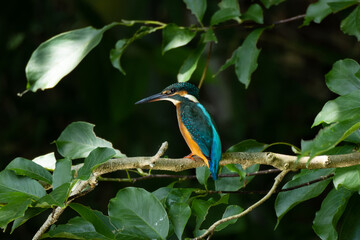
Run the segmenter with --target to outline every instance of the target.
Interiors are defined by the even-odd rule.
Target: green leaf
[[[104,32],[117,24],[113,23],[105,26],[101,29],[96,29],[92,27],[87,27],[59,34],[42,43],[33,53],[26,67],[26,75],[28,82],[26,88],[34,92],[40,89],[42,90],[52,88],[65,76],[72,71],[91,50],[98,45],[102,38]]]
[[[223,8],[225,9],[220,9],[216,12],[214,14],[211,18],[210,25],[211,26],[213,26],[226,21],[236,18],[240,16],[240,12],[236,9],[228,8]]]
[[[186,203],[190,197],[190,196],[195,189],[193,188],[178,188],[166,187],[162,187],[153,192],[152,194],[161,202],[168,208],[170,208],[172,204],[179,203]]]
[[[65,183],[70,183],[72,179],[71,166],[71,161],[69,158],[65,158],[65,159],[58,160],[56,164],[56,167],[53,174],[53,188],[54,190]]]
[[[116,154],[114,150],[112,148],[100,147],[99,147],[90,152],[90,153],[86,159],[85,157],[84,164],[80,169],[79,169],[77,178],[79,179],[86,180],[89,178],[93,170],[97,168],[98,166],[112,158]]]
[[[286,0],[261,0],[261,1],[264,5],[266,8],[270,8],[272,6],[277,5],[285,1]]]
[[[26,196],[32,199],[37,199],[42,197],[47,193],[40,183],[35,180],[31,179],[27,177],[15,175],[12,171],[6,170],[0,171],[0,202],[4,203],[9,201],[9,197],[13,194],[14,198],[19,198],[23,196]],[[5,196],[6,202],[4,199]]]
[[[24,216],[23,216],[16,218],[12,225],[11,232],[12,234],[15,229],[23,224],[33,217],[34,217],[48,209],[44,208],[41,208],[31,207],[26,210]]]
[[[191,77],[193,73],[196,69],[198,62],[201,56],[204,51],[206,45],[204,44],[200,44],[195,51],[192,52],[186,59],[180,69],[178,75],[177,73],[177,78],[178,82],[184,82],[188,81]]]
[[[351,6],[359,3],[359,1],[355,0],[334,0],[327,3],[331,9],[334,13],[345,9]]]
[[[352,59],[345,59],[343,60],[339,60],[333,64],[331,71],[325,75],[327,85],[330,90],[340,95],[345,95],[354,91],[360,89],[360,77],[357,73],[360,71],[360,67],[358,63]]]
[[[132,42],[158,30],[162,28],[157,28],[146,26],[141,26],[131,38],[127,39],[122,39],[117,41],[114,49],[111,49],[110,54],[110,60],[113,66],[114,67],[119,70],[122,74],[126,75],[126,74],[120,63],[121,56],[122,56],[124,51]]]
[[[351,36],[355,36],[359,42],[360,40],[360,6],[358,6],[344,19],[342,21],[340,27],[343,32]]]
[[[205,0],[195,0],[197,1],[191,0],[183,0],[189,10],[191,10],[192,14],[194,14],[199,22],[200,24],[202,21],[202,19],[206,10],[207,6],[207,1]]]
[[[342,221],[342,226],[339,235],[339,239],[360,239],[360,233],[359,229],[360,223],[360,209],[359,207],[360,203],[360,199],[359,195],[354,194],[352,198],[350,200],[348,204],[344,215],[345,215]]]
[[[218,42],[217,38],[212,28],[209,28],[206,32],[202,34],[203,43],[205,43],[212,42],[212,41],[216,43]]]
[[[263,24],[263,11],[260,5],[258,4],[252,4],[243,15],[241,19],[244,21],[251,20],[249,21],[253,21],[259,24]]]
[[[158,199],[152,194],[143,189],[131,187],[122,189],[117,193],[116,197],[110,200],[108,211],[109,211],[110,220],[115,227],[125,234],[135,237],[159,239],[165,239],[169,230],[169,220],[166,211]]]
[[[6,169],[14,171],[17,175],[23,175],[34,179],[43,181],[49,184],[53,183],[52,182],[52,176],[49,172],[39,165],[27,159],[18,157],[11,161],[6,168]]]
[[[308,141],[301,141],[302,149],[302,155],[310,155],[311,158],[315,156],[326,152],[330,150],[357,130],[360,126],[360,122],[355,122],[352,120],[341,122],[339,123],[335,123],[320,130],[316,137],[312,140]]]
[[[112,143],[105,140],[96,136],[93,130],[95,125],[85,122],[78,121],[80,122],[74,122],[68,125],[56,141],[56,143],[59,153],[64,157],[68,157],[71,159],[84,158],[88,156],[91,151],[98,147],[104,147],[113,148]],[[116,151],[116,157],[123,157],[124,155],[118,150],[113,149]]]
[[[238,173],[240,177],[227,177],[219,178],[215,183],[215,189],[218,191],[236,191],[246,186],[254,177],[255,176],[252,176],[246,177],[246,174],[252,172],[258,171],[260,165],[256,164],[251,166],[246,169],[246,170],[242,169],[241,165],[239,164],[231,164],[224,166],[221,170],[221,174],[229,174]]]
[[[13,200],[4,206],[3,205],[0,209],[0,227],[5,230],[6,228],[8,223],[9,223],[17,218],[24,216],[25,212],[27,209],[31,204],[31,200],[32,199],[27,196],[23,196],[23,197],[13,199]]]
[[[230,147],[226,152],[261,152],[266,149],[269,145],[264,143],[257,142],[256,140],[252,139],[247,139]]]
[[[304,26],[309,25],[310,22],[313,21],[316,23],[320,23],[324,18],[330,14],[331,14],[332,11],[330,7],[327,3],[334,0],[319,0],[318,2],[310,4],[307,9],[306,12],[306,16],[305,16],[303,24]]]
[[[285,214],[297,205],[302,202],[308,200],[317,196],[321,194],[332,179],[327,179],[322,181],[306,186],[289,191],[281,192],[278,194],[275,203],[275,209],[278,219],[277,226]],[[317,170],[303,170],[298,174],[294,176],[292,180],[286,183],[283,187],[284,189],[300,185],[319,178],[323,176],[326,176],[332,173],[335,169],[321,169]]]
[[[32,161],[37,164],[48,170],[53,171],[55,169],[56,159],[54,153],[55,152],[52,152],[35,158]]]
[[[224,193],[218,201],[214,200],[216,199],[211,198],[206,201],[201,199],[195,199],[192,201],[192,205],[191,207],[193,215],[196,217],[196,223],[194,231],[194,236],[198,236],[200,235],[202,231],[200,229],[201,225],[204,221],[205,220],[209,210],[211,207],[216,206],[220,204],[226,204],[228,203],[229,195]]]
[[[64,208],[65,206],[65,201],[67,200],[69,193],[70,183],[65,183],[63,184],[52,191],[48,194],[38,200],[36,204],[36,207],[47,208],[51,208],[55,206],[60,206],[58,207]]]
[[[97,232],[109,238],[114,239],[115,237],[115,233],[114,235],[115,230],[114,226],[110,223],[109,217],[104,215],[100,212],[78,203],[71,203],[69,206],[79,214],[84,219],[90,222],[95,228]]]
[[[186,225],[191,215],[191,210],[188,204],[186,203],[175,203],[170,206],[169,212],[168,210],[169,218],[174,228],[174,231],[179,240],[183,239],[182,238],[182,235],[184,231]]]
[[[200,167],[196,168],[196,177],[199,183],[206,186],[207,188],[207,181],[210,175],[210,171],[208,167],[204,166],[202,167]]]
[[[341,187],[354,191],[359,191],[360,189],[360,165],[356,165],[354,166],[342,168],[338,168],[335,170],[335,174],[333,182],[336,189],[338,189]]]
[[[222,219],[235,215],[240,214],[243,210],[243,208],[237,205],[228,205],[222,217]],[[231,224],[235,224],[238,219],[232,219],[232,220],[225,222],[219,225],[216,229],[216,231],[220,231],[222,230]]]
[[[353,119],[355,121],[360,119],[360,89],[358,89],[349,93],[345,95],[340,96],[334,100],[331,100],[326,103],[321,111],[319,112],[314,121],[313,126],[316,126],[322,123],[330,124],[331,123],[345,121]]]
[[[183,46],[187,44],[195,37],[196,33],[195,31],[192,31],[187,28],[181,28],[175,24],[168,24],[163,30],[162,34],[163,38],[162,47],[162,54],[169,50]]]
[[[51,228],[48,232],[48,233],[43,234],[42,238],[59,238],[82,239],[105,239],[105,240],[109,239],[104,236],[96,231],[95,227],[88,221],[80,217],[75,217],[71,219],[70,219],[67,224],[65,224],[59,225],[54,228]]]
[[[352,192],[344,188],[339,188],[338,190],[334,189],[331,190],[323,201],[320,209],[316,214],[315,218],[313,222],[313,228],[315,232],[321,239],[334,240],[338,239],[338,235],[336,230],[338,222],[346,207],[348,200],[352,196]]]
[[[224,70],[231,65],[235,64],[235,71],[239,81],[244,84],[246,88],[249,86],[251,78],[251,74],[255,71],[258,65],[257,60],[260,50],[255,46],[261,34],[265,28],[260,28],[251,32],[244,41],[243,44],[234,51],[232,57],[226,61],[226,63],[220,68],[219,72]]]

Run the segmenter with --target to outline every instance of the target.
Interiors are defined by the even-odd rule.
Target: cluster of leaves
[[[125,157],[117,150],[113,149],[112,144],[95,136],[92,124],[78,122],[69,125],[56,141],[58,151],[64,159],[55,160],[54,152],[32,160],[17,157],[0,174],[0,201],[3,205],[0,209],[0,227],[4,228],[13,220],[12,231],[31,218],[54,206],[65,208],[69,206],[80,215],[70,220],[67,224],[54,227],[45,235],[49,237],[120,239],[164,239],[175,234],[181,240],[186,225],[191,215],[195,217],[194,235],[198,236],[204,232],[201,226],[208,214],[210,208],[222,204],[229,204],[229,194],[219,195],[217,199],[206,196],[206,190],[191,188],[176,188],[174,183],[151,193],[141,188],[124,188],[110,201],[107,215],[80,204],[70,203],[71,191],[82,181],[87,181],[96,167],[114,157]],[[34,92],[54,87],[60,80],[74,69],[91,50],[99,44],[105,32],[116,26],[132,27],[141,24],[133,36],[118,41],[110,52],[110,61],[121,73],[126,74],[120,61],[124,51],[132,42],[154,32],[162,31],[162,53],[188,44],[194,39],[198,40],[196,49],[186,58],[177,75],[177,81],[188,81],[194,72],[207,44],[217,43],[216,30],[225,21],[235,21],[239,24],[250,20],[260,27],[251,31],[240,46],[234,50],[232,56],[219,68],[218,73],[234,64],[237,79],[247,87],[250,82],[251,76],[257,67],[257,61],[260,51],[256,46],[261,34],[269,27],[263,25],[263,8],[258,4],[253,4],[242,14],[237,0],[222,0],[218,5],[218,10],[212,14],[208,27],[204,27],[203,18],[207,8],[207,0],[183,0],[187,7],[196,18],[200,26],[183,27],[172,23],[168,24],[156,21],[125,21],[112,23],[100,29],[88,27],[67,32],[58,35],[41,44],[33,53],[26,68],[26,74],[28,81],[27,89]],[[360,193],[360,170],[359,166],[345,168],[313,170],[303,170],[283,187],[286,188],[305,183],[323,176],[334,174],[331,178],[305,187],[278,194],[275,205],[275,209],[279,222],[286,213],[298,204],[309,199],[319,196],[332,181],[334,187],[327,195],[315,217],[313,228],[317,235],[323,239],[338,239],[338,221],[347,209],[347,213],[342,222],[341,236],[358,236],[356,231],[360,218],[360,213],[355,206],[358,202],[348,200],[355,194]],[[326,83],[329,89],[340,96],[334,100],[328,102],[315,119],[313,126],[324,125],[316,138],[310,141],[302,141],[300,156],[311,155],[352,153],[360,143],[360,66],[356,61],[349,59],[336,61],[331,71],[326,76]],[[358,18],[360,6],[358,1],[321,0],[308,6],[303,26],[313,21],[319,23],[328,15],[356,5],[355,9],[341,22],[341,30],[345,33],[360,38]],[[256,165],[244,171],[239,165],[229,165],[221,169],[222,173],[238,173],[240,177],[222,178],[215,182],[215,191],[236,191],[244,187],[252,178],[245,177],[248,171],[255,171],[260,167]],[[269,145],[245,140],[228,151],[264,151]],[[207,168],[198,168],[197,179],[206,189],[209,172]],[[235,205],[228,205],[222,217],[230,216],[242,212],[242,207]],[[72,159],[84,159],[84,165],[75,173],[72,169]],[[267,9],[286,0],[260,0]],[[219,226],[217,230],[224,229],[231,221]]]

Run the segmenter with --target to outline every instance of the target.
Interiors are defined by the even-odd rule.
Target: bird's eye
[[[175,93],[176,91],[173,87],[170,91],[170,93]]]

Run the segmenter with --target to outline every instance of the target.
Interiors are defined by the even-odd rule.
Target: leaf
[[[71,203],[69,206],[79,214],[84,219],[90,222],[94,227],[97,232],[109,238],[114,239],[116,234],[112,233],[116,230],[114,227],[110,222],[109,217],[104,215],[100,212],[78,203]]]
[[[42,238],[59,238],[82,239],[109,239],[102,235],[97,232],[96,231],[95,227],[88,221],[80,217],[75,217],[71,219],[70,219],[67,224],[64,224],[56,226],[56,227],[51,229],[46,233],[42,235]]]
[[[339,123],[335,123],[320,130],[316,137],[312,140],[308,141],[303,141],[303,139],[301,143],[302,147],[302,155],[310,155],[311,158],[315,156],[326,152],[333,148],[342,141],[344,140],[357,130],[360,126],[360,122],[355,122],[352,120],[348,121],[341,122]]]
[[[240,214],[243,210],[243,208],[237,205],[228,205],[222,217],[222,219],[235,215]],[[225,222],[219,225],[216,229],[216,231],[220,231],[222,230],[231,224],[235,224],[238,219],[232,219],[232,220]]]
[[[251,20],[249,21],[253,21],[259,24],[263,24],[264,23],[263,18],[263,11],[260,5],[258,4],[252,4],[243,15],[241,19],[244,21]]]
[[[35,180],[23,176],[19,176],[15,175],[12,171],[6,170],[0,171],[0,200],[2,203],[10,201],[8,197],[10,197],[13,193],[15,198],[26,196],[32,199],[36,199],[40,198],[46,194],[45,190],[40,183]],[[8,199],[5,201],[3,197],[4,196]]]
[[[104,32],[116,25],[114,22],[105,26],[101,29],[96,29],[92,27],[87,27],[59,34],[42,43],[33,53],[26,67],[26,76],[28,81],[27,85],[27,89],[34,92],[39,89],[43,90],[52,88],[65,76],[72,71],[91,50],[98,45],[102,38]]]
[[[210,175],[210,171],[208,167],[204,166],[202,167],[200,167],[196,168],[196,177],[198,181],[201,185],[205,185],[207,188],[207,181]]]
[[[98,147],[91,151],[87,158],[85,158],[84,163],[84,165],[79,169],[77,178],[79,179],[86,180],[89,178],[93,170],[97,168],[98,166],[112,158],[116,154],[114,150],[111,148],[102,147]]]
[[[334,13],[345,9],[351,6],[360,3],[356,0],[334,0],[336,1],[331,1],[327,3],[331,9]]]
[[[320,209],[316,214],[315,218],[313,222],[313,228],[316,234],[322,239],[334,240],[338,239],[338,235],[336,230],[337,228],[337,224],[346,207],[348,200],[352,196],[352,192],[344,188],[339,188],[338,190],[334,189],[331,190],[323,201]]]
[[[179,203],[186,203],[190,197],[190,196],[195,189],[193,188],[178,188],[166,187],[162,187],[153,192],[152,194],[161,202],[168,208],[170,208],[172,204]]]
[[[360,6],[358,6],[344,19],[341,22],[340,27],[343,32],[351,36],[355,36],[359,42],[360,40]]]
[[[216,199],[211,198],[206,201],[201,199],[195,199],[192,201],[192,205],[191,207],[193,215],[196,217],[196,223],[194,231],[194,236],[199,236],[201,233],[200,228],[207,215],[210,208],[217,205],[222,204],[226,204],[228,203],[229,195],[224,193],[218,201],[214,200]]]
[[[277,5],[285,1],[286,0],[261,0],[261,1],[264,5],[266,8],[270,8],[272,6]]]
[[[135,237],[159,239],[165,239],[169,230],[169,220],[166,211],[157,198],[152,194],[143,189],[131,187],[122,189],[117,193],[116,197],[110,200],[108,211],[109,213],[111,223],[124,234]]]
[[[53,183],[52,182],[52,175],[46,170],[41,166],[28,159],[18,157],[11,161],[6,168],[6,169],[14,171],[17,175],[21,175],[29,177],[34,179],[43,181],[49,184]]]
[[[193,73],[196,69],[198,62],[201,56],[204,51],[206,45],[204,44],[200,44],[195,51],[192,52],[186,59],[180,69],[178,75],[177,73],[177,78],[178,82],[184,82],[188,81],[191,77]]]
[[[16,218],[12,225],[11,231],[11,235],[15,229],[23,224],[33,217],[34,217],[48,209],[44,208],[41,208],[31,207],[26,210],[24,215],[20,217]]]
[[[192,31],[187,28],[181,28],[175,24],[168,24],[163,30],[162,35],[163,39],[162,46],[162,54],[169,50],[183,46],[187,44],[195,37],[196,33],[195,31]]]
[[[215,187],[216,191],[236,191],[246,186],[254,177],[255,176],[246,177],[246,174],[252,172],[258,171],[259,167],[258,163],[249,167],[245,170],[243,170],[240,164],[230,164],[225,166],[221,169],[221,174],[225,174],[238,173],[240,177],[227,177],[219,178],[215,183]]]
[[[161,28],[157,28],[146,26],[141,26],[131,38],[127,39],[121,39],[116,42],[115,47],[114,49],[111,49],[110,54],[110,60],[113,66],[114,67],[119,70],[122,74],[126,75],[126,74],[120,63],[121,56],[122,56],[124,51],[130,44],[136,40],[141,38],[160,29]]]
[[[179,240],[183,239],[182,238],[182,235],[184,231],[186,225],[191,215],[191,210],[188,204],[186,203],[175,203],[170,206],[169,212],[168,210],[169,218],[174,228],[174,231]]]
[[[195,0],[197,1],[191,0],[183,0],[189,10],[191,10],[192,14],[194,14],[199,22],[200,24],[202,21],[202,19],[206,10],[207,6],[207,1],[205,0]]]
[[[23,197],[13,199],[13,200],[4,206],[3,205],[0,209],[0,227],[5,230],[7,226],[7,224],[16,219],[17,218],[24,216],[24,214],[26,210],[31,204],[31,200],[32,199],[27,196],[23,196]]]
[[[318,2],[310,4],[308,7],[306,11],[306,15],[304,19],[303,25],[305,26],[309,25],[311,21],[314,21],[316,23],[320,23],[324,18],[330,14],[331,14],[332,11],[330,7],[327,3],[334,0],[319,0]]]
[[[220,9],[213,14],[210,21],[210,26],[216,25],[218,24],[232,19],[236,21],[240,22],[240,18],[239,17],[241,16],[239,4],[237,0],[223,0],[218,4]]]
[[[71,161],[69,158],[65,158],[65,159],[58,160],[56,164],[56,167],[53,174],[53,188],[54,190],[65,183],[70,183],[72,179],[71,166]]]
[[[202,34],[203,43],[205,43],[212,42],[212,41],[216,43],[218,42],[217,38],[212,28],[209,28],[206,32]]]
[[[258,28],[260,29],[253,30],[247,37],[244,41],[243,44],[234,51],[232,57],[226,61],[226,63],[220,68],[218,72],[220,72],[224,70],[231,65],[235,64],[235,71],[239,81],[244,84],[246,88],[249,86],[251,78],[251,74],[256,70],[257,66],[257,60],[260,50],[256,48],[256,44],[261,34],[265,28]]]
[[[230,147],[226,152],[261,152],[266,149],[269,145],[264,143],[257,142],[256,140],[252,139],[249,139],[242,141],[239,143]]]
[[[324,123],[330,124],[331,123],[345,121],[349,121],[353,119],[355,122],[360,119],[360,89],[358,89],[349,93],[345,95],[340,96],[334,100],[331,100],[326,103],[323,108],[318,114],[315,119],[312,127]]]
[[[54,153],[55,152],[52,152],[35,158],[32,161],[37,164],[48,170],[53,171],[55,169],[56,159]]]
[[[360,67],[358,63],[352,59],[343,59],[338,61],[334,63],[332,69],[325,76],[327,85],[330,90],[340,95],[345,95],[354,91],[360,89],[360,77],[357,73],[360,71]]]
[[[276,227],[285,214],[297,205],[302,202],[308,200],[317,196],[321,194],[332,179],[327,179],[322,181],[306,186],[289,191],[279,193],[275,201],[275,210],[278,218]],[[300,185],[327,175],[331,174],[335,169],[320,169],[318,170],[303,170],[298,174],[293,177],[293,179],[285,184],[282,189],[284,189]]]
[[[91,151],[98,147],[104,147],[113,148],[112,143],[105,140],[96,136],[93,130],[94,126],[93,124],[79,121],[80,122],[74,122],[68,125],[56,141],[56,143],[59,153],[64,157],[68,157],[71,159],[84,158],[88,156]],[[123,157],[124,155],[118,150],[113,149],[116,151],[116,157]]]
[[[350,200],[347,207],[344,215],[345,215],[342,221],[342,226],[339,235],[339,239],[360,239],[360,233],[359,229],[360,223],[360,210],[359,206],[360,202],[360,198],[359,195],[354,194],[352,198]]]
[[[55,206],[60,206],[58,207],[64,208],[65,206],[65,201],[67,200],[69,193],[70,183],[65,183],[63,184],[52,191],[48,194],[39,199],[36,204],[36,207],[47,208],[51,208]]]
[[[360,165],[356,165],[354,166],[342,168],[338,168],[335,170],[335,174],[333,182],[336,189],[340,189],[338,188],[343,187],[345,188],[352,191],[359,191],[360,189]]]

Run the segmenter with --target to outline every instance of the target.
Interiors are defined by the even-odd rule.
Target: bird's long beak
[[[158,93],[143,99],[135,103],[136,104],[146,103],[149,102],[153,102],[161,100],[167,96],[165,95],[160,94],[162,93]]]

